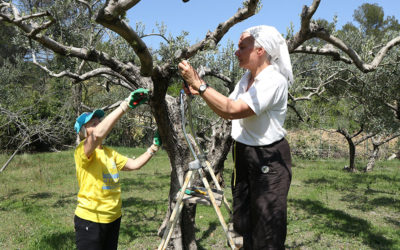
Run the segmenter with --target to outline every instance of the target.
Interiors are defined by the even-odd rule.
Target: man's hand
[[[132,92],[131,93],[126,99],[127,103],[128,101],[128,106],[132,109],[136,108],[138,106],[148,101],[148,94],[149,90],[148,89],[140,88]]]
[[[188,61],[183,60],[178,64],[178,68],[182,77],[184,80],[183,88],[187,94],[192,93],[190,94],[199,95],[198,91],[199,87],[202,83],[202,81],[199,76],[196,70],[190,65]]]

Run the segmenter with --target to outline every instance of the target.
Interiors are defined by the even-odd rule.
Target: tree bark
[[[77,117],[81,114],[82,110],[81,106],[82,98],[82,86],[80,82],[78,82],[72,87],[73,101],[73,107],[75,111],[75,116]],[[80,141],[79,135],[77,133],[75,144],[78,145],[79,145]]]
[[[373,150],[369,158],[369,160],[366,167],[364,169],[365,172],[369,172],[372,171],[375,165],[375,163],[379,156],[380,146],[381,146],[390,141],[400,136],[400,132],[399,132],[386,136],[382,135],[384,134],[377,135],[374,137],[372,137],[372,140]]]
[[[184,232],[183,239],[182,238],[184,249],[193,250],[197,250],[196,238],[195,235],[196,229],[195,225],[196,209],[196,204],[192,204],[190,205],[185,205],[183,210],[182,211],[182,223],[181,230]]]
[[[355,158],[355,154],[356,150],[355,145],[352,139],[353,137],[349,134],[347,130],[343,129],[337,129],[337,133],[338,132],[343,135],[348,143],[349,149],[349,164],[348,168],[346,167],[344,168],[350,172],[356,172],[355,165],[354,167]]]
[[[373,149],[372,154],[371,152],[366,168],[365,166],[364,172],[370,172],[372,171],[374,167],[379,154],[380,148],[380,144],[377,144],[373,143]]]

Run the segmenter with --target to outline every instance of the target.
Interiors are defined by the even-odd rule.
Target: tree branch
[[[111,110],[119,106],[123,100],[121,101],[122,100],[118,101],[110,105],[107,105],[100,108],[101,109],[104,111]],[[83,103],[80,103],[81,107],[88,111],[92,111],[96,109],[98,108],[96,108],[90,107]]]
[[[316,11],[320,3],[320,0],[314,0],[311,6],[310,7],[306,6],[304,6],[301,14],[301,27],[299,31],[287,42],[288,46],[289,52],[292,52],[307,40],[313,37],[312,33],[312,29],[313,29],[315,25],[311,23],[311,19],[314,14]]]
[[[211,69],[207,67],[203,67],[204,72],[204,76],[205,75],[213,76],[225,82],[230,85],[230,84],[234,83],[233,82],[230,78],[219,72],[215,69]]]
[[[153,62],[152,57],[146,45],[143,41],[134,30],[130,27],[128,23],[121,19],[125,12],[138,3],[140,0],[123,1],[111,0],[106,2],[106,4],[99,12],[96,18],[97,22],[115,32],[125,39],[131,47],[132,47],[139,58],[141,63],[141,69],[140,71],[143,76],[151,76],[153,69]]]
[[[57,78],[66,77],[64,76],[71,78],[75,80],[75,83],[90,79],[91,78],[98,76],[110,75],[118,78],[122,80],[126,84],[118,84],[120,85],[131,90],[133,90],[132,86],[126,83],[129,81],[123,76],[117,73],[111,69],[109,68],[97,68],[91,71],[87,72],[83,74],[79,74],[73,73],[67,70],[61,71],[63,72],[56,73],[50,70],[45,66],[44,66],[37,62],[36,57],[34,53],[32,53],[32,55],[33,63],[39,67],[43,70],[49,75]]]
[[[157,33],[152,33],[144,35],[143,35],[139,38],[142,38],[152,36],[158,36],[162,38],[168,43],[170,43],[170,42],[164,35]]]
[[[400,136],[400,131],[397,132],[389,136],[385,139],[382,141],[380,141],[379,145],[382,145]]]
[[[364,135],[364,136],[355,142],[354,145],[356,145],[356,146],[370,138],[374,137],[376,134],[377,133],[371,133]]]
[[[320,0],[314,0],[310,7],[304,6],[301,15],[301,26],[300,31],[295,34],[288,42],[288,48],[290,53],[303,53],[333,56],[334,60],[339,60],[348,63],[354,63],[358,69],[365,73],[367,73],[375,70],[381,62],[390,49],[400,44],[400,36],[397,37],[388,42],[378,53],[370,64],[363,62],[358,53],[348,46],[340,39],[332,35],[322,27],[319,27],[316,23],[311,21],[311,19],[319,5]],[[306,46],[306,47],[300,46],[306,41],[313,38],[319,38],[333,45],[348,55],[350,59],[342,56],[333,48],[326,49],[326,48],[319,49]]]
[[[70,46],[66,46],[44,35],[33,32],[40,26],[32,21],[28,23],[19,20],[23,19],[23,17],[19,17],[19,13],[13,5],[9,4],[14,10],[12,15],[8,12],[4,12],[4,7],[0,11],[0,15],[5,21],[13,24],[20,28],[25,34],[27,36],[31,34],[30,38],[38,42],[45,47],[60,55],[74,57],[89,61],[95,62],[108,67],[122,76],[124,77],[120,79],[127,79],[128,82],[137,82],[137,78],[138,74],[137,69],[133,64],[126,64],[112,57],[106,53],[97,51],[98,50],[92,49],[81,48]],[[80,77],[69,72],[64,72],[65,75],[76,79]],[[105,68],[100,70],[101,71],[106,72]],[[113,76],[119,76],[114,73]],[[34,16],[33,14],[28,17]],[[42,69],[47,70],[42,67]]]
[[[335,50],[337,49],[329,48],[324,48],[326,47],[320,48],[308,46],[299,46],[299,47],[295,49],[292,53],[301,53],[310,54],[323,55],[330,56],[332,57],[334,61],[342,61],[346,63],[347,64],[351,64],[352,62],[353,61],[349,59],[340,55],[339,51]]]
[[[288,103],[288,107],[290,107],[295,113],[298,117],[301,122],[305,122],[305,121],[298,110],[296,108],[294,105]]]
[[[336,72],[328,77],[325,81],[321,82],[317,87],[303,87],[303,90],[306,91],[310,91],[310,92],[307,96],[295,97],[289,93],[289,95],[290,99],[294,102],[307,100],[311,100],[312,96],[317,95],[317,96],[321,96],[325,91],[325,86],[337,80],[337,78],[335,78],[335,76],[340,74],[344,71],[347,71],[345,70],[347,69]]]
[[[318,31],[320,32],[316,32],[316,37],[320,38],[332,44],[341,50],[349,56],[353,62],[362,72],[367,73],[375,70],[383,59],[387,52],[395,46],[400,44],[400,36],[397,37],[388,42],[377,54],[373,60],[370,64],[363,62],[360,56],[353,49],[349,47],[341,40],[331,35],[327,32],[323,31],[324,32]]]
[[[260,0],[249,0],[244,3],[245,6],[237,11],[237,13],[226,21],[218,25],[216,29],[212,32],[207,32],[205,39],[190,47],[190,48],[177,51],[175,55],[175,60],[179,61],[183,59],[187,59],[191,57],[195,54],[200,50],[204,49],[206,47],[215,47],[218,43],[229,30],[232,27],[236,24],[252,16],[256,13]]]

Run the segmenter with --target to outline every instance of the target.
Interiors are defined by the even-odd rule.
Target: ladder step
[[[206,193],[206,195],[199,193],[195,192],[191,192],[195,194],[190,194],[190,195],[185,193],[183,197],[183,202],[187,203],[188,204],[195,204],[212,205],[212,204],[208,195]],[[216,201],[217,206],[220,207],[222,203],[223,195],[223,191],[221,190],[212,189],[214,197]],[[191,188],[191,190],[196,189],[198,189],[206,192],[204,188]],[[176,199],[178,195],[180,193],[177,193],[177,196],[174,198]]]
[[[208,205],[208,206],[212,205],[212,204],[208,196],[202,196],[204,197],[189,195],[185,194],[183,198],[183,202],[187,203],[188,204],[199,204]],[[216,197],[216,203],[219,208],[221,205],[221,199],[217,199]]]

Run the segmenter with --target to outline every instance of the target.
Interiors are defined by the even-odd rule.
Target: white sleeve
[[[276,79],[277,78],[269,78],[259,82],[253,84],[247,92],[240,96],[240,100],[241,99],[258,115],[268,109],[273,109],[274,105],[278,104],[287,93],[285,80],[280,78]]]

